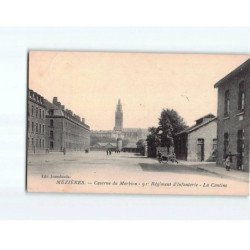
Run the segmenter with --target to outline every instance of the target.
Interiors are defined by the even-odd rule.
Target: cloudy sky
[[[93,129],[113,129],[114,125],[115,106],[120,97],[123,106],[124,120],[124,127],[138,127],[145,128],[157,125],[160,113],[163,108],[175,109],[184,119],[188,125],[192,125],[196,119],[209,113],[217,114],[217,91],[213,87],[216,82],[249,58],[245,55],[212,55],[190,54],[138,53],[108,53],[86,52],[31,52],[29,59],[29,87],[51,101],[55,95],[63,105],[78,115],[85,118],[88,125]]]

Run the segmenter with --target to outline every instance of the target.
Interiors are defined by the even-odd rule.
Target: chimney
[[[58,98],[57,97],[53,97],[53,104],[57,105],[58,101]]]
[[[82,122],[85,123],[85,118],[82,118]]]

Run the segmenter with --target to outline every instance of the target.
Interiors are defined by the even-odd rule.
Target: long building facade
[[[61,151],[65,150],[72,151],[76,151],[89,150],[90,146],[90,127],[85,123],[85,119],[78,116],[71,111],[67,109],[54,97],[52,103],[34,91],[29,89],[28,94],[27,121],[27,146],[28,152],[32,153],[56,151]]]
[[[46,114],[45,100],[42,96],[32,90],[29,90],[28,93],[27,100],[28,98],[27,111],[27,146],[28,152],[34,152],[32,153],[40,152],[44,151],[46,147],[46,121],[45,112]]]
[[[48,138],[47,143],[47,148],[51,151],[61,151],[65,149],[71,151],[77,151],[88,150],[90,146],[90,127],[85,124],[84,118],[80,119],[80,117],[74,114],[71,110],[65,109],[64,105],[63,105],[57,100],[57,96],[53,98],[53,103],[46,101],[45,104],[47,110],[46,115],[46,123],[47,127],[46,136]]]
[[[232,168],[249,172],[250,156],[250,59],[249,59],[214,85],[218,90],[218,135],[217,164],[222,166],[226,155],[232,155]]]

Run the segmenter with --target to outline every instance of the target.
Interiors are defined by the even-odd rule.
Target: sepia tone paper
[[[249,190],[250,126],[250,66],[249,55],[225,55],[142,53],[31,51],[29,55],[28,71],[27,110],[27,191],[32,192],[72,192],[95,193],[147,194],[216,195],[248,195]],[[183,121],[182,127],[175,126],[171,120],[172,114],[177,114]],[[162,126],[158,119],[165,114],[165,119]]]

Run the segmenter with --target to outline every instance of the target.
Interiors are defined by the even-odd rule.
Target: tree
[[[148,135],[146,141],[147,139],[148,151],[148,156],[151,157],[156,157],[156,149],[160,144],[160,140],[158,134],[158,128],[152,127],[150,128],[149,129],[150,134]]]
[[[160,138],[162,148],[163,147],[168,147],[174,146],[174,138],[177,133],[187,128],[187,127],[182,117],[180,117],[176,111],[172,109],[163,109],[160,116],[159,121],[158,133]]]
[[[163,109],[160,116],[159,121],[159,126],[157,127],[151,127],[149,130],[150,133],[147,138],[148,148],[148,155],[151,157],[156,157],[156,148],[160,146],[163,147],[167,147],[169,148],[174,146],[174,140],[176,133],[177,133],[187,128],[187,127],[182,117],[180,117],[176,111],[172,109]]]
[[[145,140],[143,139],[139,139],[141,140],[137,140],[139,141],[135,144],[137,144],[137,148],[141,155],[144,155],[145,153]]]

